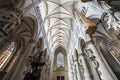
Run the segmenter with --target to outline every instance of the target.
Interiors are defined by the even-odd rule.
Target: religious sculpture
[[[29,67],[30,66],[31,66],[31,70],[27,72],[26,77],[25,75],[24,80],[39,80],[40,79],[41,71],[41,67],[45,65],[46,64],[45,55],[46,54],[45,51],[41,51],[39,54],[39,56],[35,57],[37,56],[29,56],[27,63]]]

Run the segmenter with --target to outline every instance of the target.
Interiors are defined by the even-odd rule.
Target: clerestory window
[[[61,53],[58,53],[57,58],[57,68],[64,68],[64,57],[63,53],[59,52]]]

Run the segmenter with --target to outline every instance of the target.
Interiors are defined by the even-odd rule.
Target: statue
[[[38,56],[29,56],[28,61],[27,65],[28,63],[29,65],[27,66],[31,66],[31,73],[29,70],[27,73],[25,77],[24,76],[24,80],[39,80],[40,79],[41,71],[41,67],[45,65],[46,64],[45,55],[45,51],[41,51]]]

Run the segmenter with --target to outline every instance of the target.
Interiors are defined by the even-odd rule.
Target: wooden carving
[[[94,32],[95,34],[95,32],[97,28],[97,26],[95,22],[94,21],[87,18],[86,17],[82,12],[80,12],[75,8],[74,7],[73,11],[76,12],[77,16],[81,18],[79,19],[81,19],[88,24],[88,30],[87,28],[86,33],[92,35]]]
[[[87,18],[86,17],[83,13],[77,10],[77,8],[74,8],[73,10],[76,14],[76,15],[81,18],[79,19],[83,19],[80,21],[84,20],[84,23],[85,21],[88,25],[88,30],[87,28],[86,33],[92,35],[94,32],[95,34],[95,32],[97,28],[97,26],[95,22]]]
[[[95,32],[97,28],[97,26],[95,22],[85,17],[81,11],[80,16],[88,25],[88,30],[87,28],[86,33],[92,35],[94,32],[95,34]]]

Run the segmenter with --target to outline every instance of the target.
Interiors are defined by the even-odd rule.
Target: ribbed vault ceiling
[[[71,30],[72,32],[72,27],[71,23],[73,16],[73,8],[75,1],[76,0],[47,0],[45,1],[46,9],[46,19],[45,24],[47,24],[46,26],[48,27],[46,33],[47,31],[48,39],[50,42],[51,49],[52,48],[54,49],[60,46],[66,49],[67,49],[68,44],[70,36]]]

